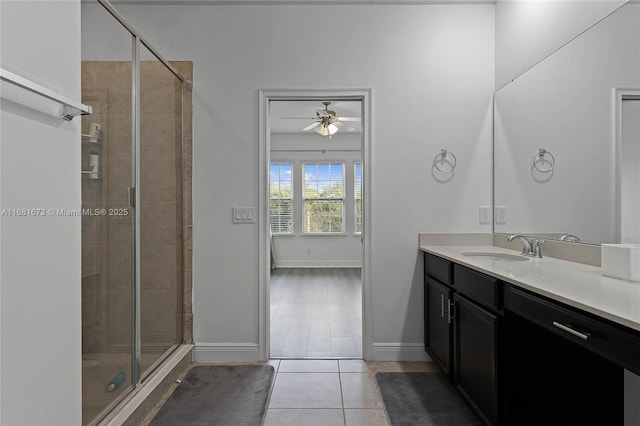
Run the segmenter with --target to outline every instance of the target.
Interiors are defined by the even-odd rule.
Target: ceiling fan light
[[[334,124],[324,121],[315,127],[315,131],[319,134],[323,136],[330,136],[334,134],[338,131],[338,127]]]
[[[319,134],[323,136],[328,136],[329,134],[328,127],[327,129],[326,123],[323,122],[321,123],[315,127],[315,131]]]

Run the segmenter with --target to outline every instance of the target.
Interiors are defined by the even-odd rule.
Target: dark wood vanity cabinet
[[[454,360],[454,382],[459,391],[473,407],[478,415],[488,424],[494,425],[498,424],[498,382],[499,332],[500,318],[462,295],[455,294]]]
[[[459,391],[485,423],[493,425],[499,424],[498,374],[500,315],[498,311],[500,304],[500,281],[430,254],[425,253],[425,349],[434,361],[449,377]]]
[[[492,425],[500,424],[499,417],[499,389],[498,382],[500,375],[498,368],[500,353],[501,299],[502,282],[494,278],[457,264],[453,264],[453,281],[456,292],[454,296],[454,364],[453,368],[455,385],[485,423]]]
[[[570,341],[580,347],[627,369],[640,375],[640,333],[634,331],[608,321],[563,305],[527,291],[509,285],[505,290],[505,306],[512,312],[534,324]]]
[[[440,367],[445,374],[451,377],[452,347],[452,334],[450,306],[452,302],[452,292],[450,288],[442,284],[430,277],[426,277],[425,286],[425,330],[425,343],[426,349],[435,363]]]
[[[452,294],[452,263],[447,260],[425,253],[424,258],[424,270],[425,274],[424,289],[424,304],[425,308],[424,315],[424,333],[425,349],[432,359],[451,380],[453,377],[451,367],[453,361],[452,330],[452,320],[450,307],[453,303]]]
[[[624,425],[624,368],[640,375],[640,332],[628,328],[603,318],[530,291],[429,253],[425,253],[425,349],[483,421],[489,425],[608,425]]]
[[[640,362],[640,352],[638,337],[634,340],[630,334],[607,322],[516,287],[506,286],[505,291],[504,368],[505,374],[503,402],[504,409],[503,418],[505,424],[528,426],[547,424],[604,425],[624,425],[624,381],[622,365],[637,369]]]

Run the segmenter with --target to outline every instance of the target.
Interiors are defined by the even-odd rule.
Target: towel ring
[[[440,153],[435,156],[434,160],[433,165],[437,171],[444,174],[448,174],[453,172],[457,164],[457,160],[454,154],[450,152],[445,149],[441,149]],[[442,169],[438,166],[438,162],[443,163],[447,163],[451,166],[447,169]]]
[[[547,173],[552,172],[555,164],[555,158],[550,152],[545,149],[539,149],[537,154],[534,157],[532,163],[533,167],[538,171],[542,173]],[[550,167],[546,168],[540,168],[539,165],[543,163],[548,163]],[[545,158],[548,155],[549,159]]]

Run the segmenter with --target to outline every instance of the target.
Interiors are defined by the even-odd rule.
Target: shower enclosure
[[[82,102],[93,107],[93,115],[82,117],[82,286],[83,424],[91,424],[104,417],[145,381],[170,353],[181,344],[191,342],[190,259],[191,202],[190,193],[190,90],[191,63],[166,61],[126,23],[118,11],[105,0],[82,3]]]

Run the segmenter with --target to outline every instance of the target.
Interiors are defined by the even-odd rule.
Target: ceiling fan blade
[[[352,122],[361,121],[360,117],[343,117],[341,116],[336,118],[338,118],[338,120],[345,122]]]
[[[314,128],[320,124],[322,123],[320,122],[315,122],[302,129],[302,131],[306,131],[310,130]]]
[[[342,122],[343,121],[336,120],[336,121],[332,123],[342,130],[346,131],[347,132],[352,132],[357,130],[357,129],[347,124]]]
[[[280,119],[296,119],[313,120],[317,118],[315,117],[280,117]]]

